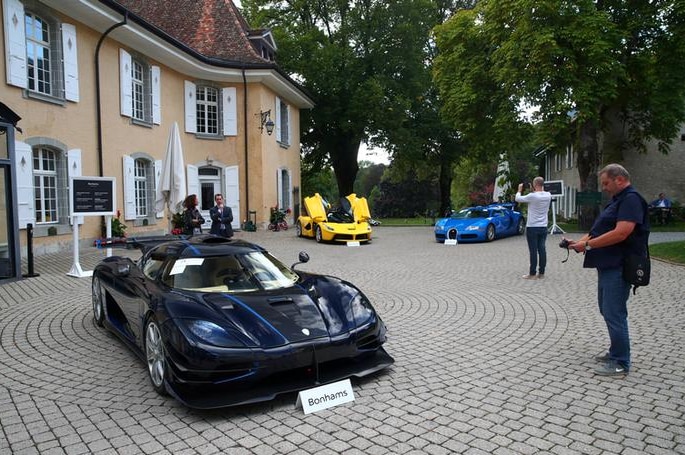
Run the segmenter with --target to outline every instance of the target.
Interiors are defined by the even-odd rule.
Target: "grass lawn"
[[[650,255],[653,257],[663,259],[672,262],[685,265],[685,241],[678,241],[674,242],[671,242],[655,244],[650,246]]]

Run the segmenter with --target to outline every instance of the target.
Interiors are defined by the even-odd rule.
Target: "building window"
[[[574,160],[574,150],[572,145],[568,145],[566,151],[566,165],[567,169],[571,169],[573,168]]]
[[[150,186],[148,181],[149,177],[149,168],[150,164],[146,160],[140,159],[135,160],[134,173],[134,178],[136,217],[146,217],[148,214],[148,202],[150,198],[149,190]]]
[[[161,123],[161,72],[158,66],[151,65],[145,60],[131,54],[120,48],[120,103],[121,115],[131,118],[134,123],[141,124],[148,126]]]
[[[33,162],[35,213],[36,223],[56,223],[59,221],[58,198],[58,172],[60,161],[58,152],[47,148],[40,147],[33,150]]]
[[[278,200],[279,208],[284,210],[291,209],[291,184],[290,173],[288,169],[280,169],[278,175]]]
[[[283,145],[290,145],[290,127],[289,110],[289,106],[278,97],[276,100],[276,121],[277,141]]]
[[[131,67],[131,73],[132,83],[131,87],[132,93],[132,118],[147,123],[152,123],[151,112],[151,107],[152,93],[150,81],[150,71],[148,67],[140,61],[133,59]]]
[[[52,95],[51,56],[51,41],[50,24],[40,17],[28,12],[25,15],[26,48],[28,75],[28,89],[32,91],[47,95]]]
[[[196,116],[197,128],[196,132],[200,134],[219,135],[219,93],[216,88],[203,86],[197,86],[196,91]]]

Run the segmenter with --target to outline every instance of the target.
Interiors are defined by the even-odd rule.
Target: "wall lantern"
[[[273,132],[275,124],[270,118],[271,110],[266,111],[261,111],[259,115],[261,120],[260,128],[260,132],[263,133],[263,130],[266,129],[268,135],[271,135]]]

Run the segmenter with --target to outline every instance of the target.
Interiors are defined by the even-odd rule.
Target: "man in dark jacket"
[[[231,224],[233,220],[233,217],[231,208],[224,205],[224,199],[222,194],[215,194],[215,201],[216,205],[210,209],[210,217],[212,221],[210,232],[212,234],[218,235],[229,238],[233,236],[233,232]]]
[[[576,251],[585,253],[584,267],[598,269],[598,296],[599,310],[605,321],[609,332],[610,344],[608,352],[598,354],[594,360],[603,364],[595,369],[596,374],[606,376],[623,376],[628,373],[631,365],[627,302],[631,285],[622,275],[624,261],[628,254],[635,254],[646,256],[649,227],[646,203],[641,195],[632,187],[628,171],[620,164],[609,164],[599,172],[601,186],[612,198],[596,219],[589,233],[575,241],[570,241],[570,247]]]

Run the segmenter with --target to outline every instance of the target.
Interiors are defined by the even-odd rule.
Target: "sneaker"
[[[605,363],[611,360],[610,356],[608,352],[603,352],[605,353],[595,355],[593,358],[594,361],[600,363]]]
[[[537,276],[535,275],[523,275],[522,278],[528,280],[532,280],[537,279]]]
[[[595,374],[602,376],[624,376],[628,374],[628,369],[615,361],[609,361],[600,366],[594,369]]]

